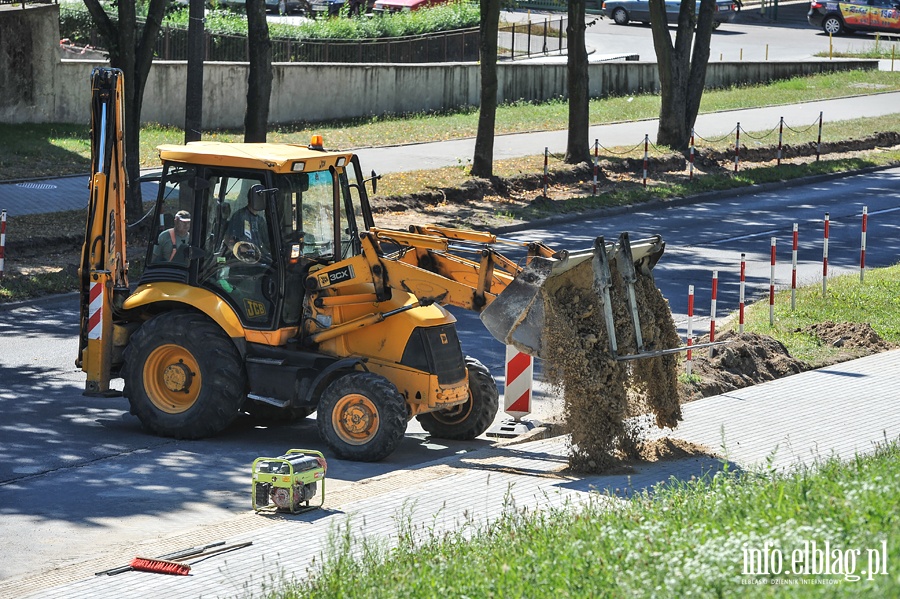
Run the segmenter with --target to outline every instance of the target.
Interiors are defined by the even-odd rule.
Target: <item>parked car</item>
[[[808,22],[815,27],[821,27],[826,33],[834,35],[859,31],[900,33],[900,3],[896,0],[850,0],[834,2],[824,2],[812,0],[808,14]]]
[[[601,15],[612,19],[616,24],[625,25],[631,22],[650,23],[649,0],[608,0],[603,2]],[[713,20],[713,29],[717,29],[723,22],[730,22],[734,20],[737,9],[732,0],[717,0]],[[665,6],[668,23],[675,23],[680,9],[680,0],[665,0]]]
[[[447,2],[449,0],[376,0],[373,10],[375,13],[408,11],[417,10],[421,8]]]

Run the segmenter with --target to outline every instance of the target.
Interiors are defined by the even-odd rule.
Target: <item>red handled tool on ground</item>
[[[224,546],[224,540],[200,547],[195,547],[153,558],[135,557],[129,565],[97,572],[96,575],[114,575],[133,570],[176,575],[186,575],[190,573],[191,567],[182,561],[192,558],[199,558],[194,563],[215,555],[249,546],[253,542],[246,542],[228,546]]]

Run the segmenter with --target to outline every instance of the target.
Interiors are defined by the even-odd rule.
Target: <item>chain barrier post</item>
[[[820,158],[821,149],[822,129],[822,125],[823,121],[822,119],[823,113],[820,111],[818,123],[818,133],[817,148],[816,161],[818,162]]]
[[[864,205],[862,215],[861,249],[860,258],[860,283],[864,282],[865,261],[866,243],[867,219],[867,206]],[[2,259],[2,253],[0,253],[0,259]],[[0,272],[2,272],[2,267],[0,267]]]
[[[746,266],[745,253],[741,253],[740,272],[739,299],[739,333],[744,333],[745,311],[745,280]]]
[[[4,278],[5,266],[5,244],[7,220],[7,212],[4,208],[0,214],[0,278]]]
[[[647,187],[648,165],[649,134],[645,134],[644,147],[643,173],[643,187]]]
[[[687,349],[686,358],[686,374],[690,377],[692,369],[692,352],[691,347],[693,344],[693,318],[694,296],[694,285],[689,285],[688,296],[688,312],[686,340]]]
[[[710,311],[710,326],[709,341],[712,342],[715,340],[715,330],[716,310],[717,298],[718,276],[718,271],[714,269],[712,276],[711,310]]]
[[[545,146],[544,161],[543,184],[543,194],[545,198],[548,197],[548,168],[549,152],[549,148]]]
[[[823,255],[823,270],[822,289],[823,299],[827,292],[828,261],[828,250],[829,230],[830,218],[829,213],[826,212],[824,222],[824,232]]]
[[[739,143],[740,133],[740,124],[738,121],[736,128],[735,156],[734,157],[734,173],[738,172],[739,153],[740,141]]]
[[[798,223],[794,223],[793,226],[792,249],[792,273],[791,296],[791,311],[793,312],[796,308],[797,273],[798,245]]]
[[[596,196],[597,190],[598,178],[599,148],[599,140],[595,138],[594,151],[594,158],[593,179],[592,194]]]
[[[771,257],[770,280],[769,309],[769,315],[770,327],[774,325],[774,309],[775,287],[775,275],[776,253],[776,237],[771,237]]]
[[[690,142],[689,167],[689,180],[693,180],[694,166],[695,142],[695,129],[692,127]]]
[[[782,156],[783,140],[783,129],[784,121],[783,117],[784,116],[780,117],[779,128],[778,146],[777,155],[777,166],[781,165]]]

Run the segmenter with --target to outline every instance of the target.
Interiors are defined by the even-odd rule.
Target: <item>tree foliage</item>
[[[699,11],[696,10],[696,0],[682,0],[678,15],[676,35],[673,43],[666,18],[664,0],[649,0],[652,33],[658,64],[661,101],[659,124],[656,143],[681,151],[688,149],[690,135],[697,117],[704,87],[707,65],[709,57],[715,0],[700,0]]]

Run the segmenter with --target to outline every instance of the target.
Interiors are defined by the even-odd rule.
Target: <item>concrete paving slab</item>
[[[389,474],[330,497],[326,509],[295,516],[263,516],[249,511],[226,525],[205,528],[167,541],[168,546],[141,547],[140,552],[155,555],[221,539],[230,544],[252,540],[253,546],[198,563],[188,578],[131,572],[111,577],[82,574],[79,579],[55,585],[52,571],[41,579],[21,580],[2,588],[3,595],[67,599],[132,597],[138,588],[142,597],[255,597],[321,562],[329,547],[348,535],[353,541],[343,550],[359,552],[361,539],[393,547],[400,535],[424,535],[454,530],[476,530],[502,517],[509,509],[539,510],[592,500],[617,501],[673,477],[681,479],[705,475],[723,466],[722,459],[703,457],[641,465],[632,474],[581,476],[565,472],[569,438],[557,437],[504,448],[488,448],[441,460],[421,469]],[[766,467],[785,470],[833,456],[849,459],[856,453],[870,453],[875,444],[900,437],[900,410],[896,409],[900,377],[900,350],[894,350],[686,404],[683,423],[670,435],[723,452],[732,469]],[[129,562],[134,554],[110,556],[108,566]]]

